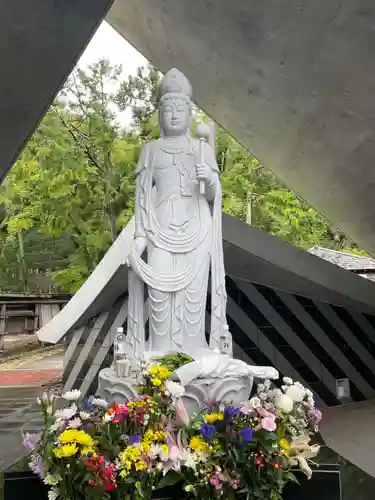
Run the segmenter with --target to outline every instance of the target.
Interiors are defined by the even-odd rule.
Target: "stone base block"
[[[189,415],[202,411],[206,407],[205,402],[214,400],[220,403],[229,403],[238,406],[248,400],[252,386],[252,378],[242,376],[240,377],[232,376],[223,378],[202,378],[194,380],[185,386],[185,394],[182,399],[186,409]],[[117,377],[113,368],[105,368],[99,374],[98,394],[112,405],[115,402],[121,404],[138,396],[136,389],[137,383],[135,377],[123,378]]]
[[[98,395],[112,405],[115,402],[122,404],[129,400],[136,398],[139,395],[136,389],[137,384],[136,379],[132,377],[126,378],[118,378],[113,368],[107,368],[99,371],[98,382]]]

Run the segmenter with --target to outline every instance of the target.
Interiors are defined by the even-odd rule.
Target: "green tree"
[[[140,68],[135,76],[123,77],[121,67],[111,65],[107,60],[100,60],[86,70],[78,69],[71,75],[58,98],[48,112],[0,189],[0,239],[3,243],[0,258],[0,287],[6,289],[35,290],[60,288],[67,291],[76,291],[93,270],[132,215],[134,206],[134,173],[142,142],[158,137],[157,99],[160,75],[154,68]],[[317,244],[328,247],[362,252],[348,238],[331,228],[328,221],[294,193],[222,129],[218,128],[216,139],[216,150],[223,191],[223,210],[231,215],[305,249]],[[193,133],[197,122],[208,118],[198,109],[194,109],[192,129]]]
[[[115,83],[119,84],[120,71],[104,61],[100,61],[85,72],[78,70],[67,83],[60,100],[55,102],[14,167],[2,189],[2,197],[0,203],[7,213],[2,222],[9,239],[35,226],[44,235],[70,243],[69,266],[51,269],[50,274],[63,288],[72,291],[78,288],[98,263],[123,226],[128,222],[133,210],[134,188],[134,168],[139,154],[140,140],[133,132],[128,132],[118,125],[113,109],[114,97],[106,89]]]

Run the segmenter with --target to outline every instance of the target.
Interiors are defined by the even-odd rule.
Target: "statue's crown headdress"
[[[190,99],[192,95],[192,89],[191,85],[189,81],[183,73],[173,67],[172,69],[167,72],[162,80],[159,90],[159,100],[163,97],[168,94],[180,95],[182,97],[187,97]]]

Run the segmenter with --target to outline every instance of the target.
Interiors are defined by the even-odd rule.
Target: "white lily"
[[[92,398],[91,403],[93,405],[104,409],[108,407],[108,405],[107,401],[101,398],[94,398],[96,397]]]
[[[70,407],[62,409],[56,411],[55,414],[56,419],[66,420],[70,419],[76,415],[78,409],[75,403],[73,403]]]
[[[290,465],[294,467],[298,466],[303,473],[307,476],[307,479],[311,479],[312,475],[312,471],[307,461],[310,460],[318,455],[320,449],[320,445],[310,445],[310,438],[307,434],[294,438],[288,451],[288,461]]]
[[[66,391],[62,396],[62,398],[69,401],[76,401],[80,398],[81,394],[81,391],[77,390]]]

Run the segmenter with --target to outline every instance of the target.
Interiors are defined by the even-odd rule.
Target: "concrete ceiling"
[[[221,0],[116,0],[107,18],[119,32],[163,72],[174,66],[183,71],[192,82],[196,102],[295,190],[339,228],[359,243],[362,247],[375,254],[375,212],[373,198],[375,187],[375,3],[371,0],[239,0],[232,2]]]

